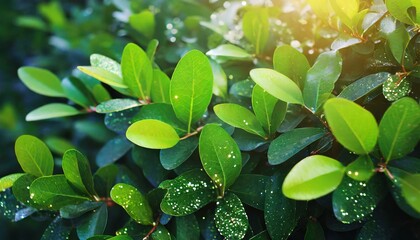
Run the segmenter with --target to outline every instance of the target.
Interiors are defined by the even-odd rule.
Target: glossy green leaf
[[[69,205],[81,203],[89,199],[89,198],[76,192],[68,182],[64,175],[55,175],[51,176],[41,177],[37,179],[31,184],[30,189],[31,199],[37,204],[41,206],[45,209],[54,210],[58,210],[62,207]]]
[[[319,222],[313,220],[309,220],[307,223],[306,230],[304,238],[304,240],[324,240],[325,238],[324,230]]]
[[[160,205],[163,212],[173,216],[184,216],[193,213],[204,206],[217,199],[217,191],[215,185],[203,170],[196,169],[184,173],[173,180],[167,180],[161,183],[159,187],[168,190]]]
[[[250,75],[253,81],[260,86],[266,91],[273,96],[285,102],[292,103],[303,104],[303,100],[302,93],[297,84],[292,80],[286,76],[271,69],[263,68],[258,68],[250,71]]]
[[[297,128],[282,134],[273,141],[270,145],[268,152],[268,160],[271,165],[275,165],[280,164],[286,161],[294,155],[305,148],[325,135],[325,130],[318,128]]]
[[[77,189],[82,192],[88,195],[95,195],[96,193],[94,189],[93,179],[91,171],[90,165],[87,159],[83,154],[78,151],[74,149],[70,149],[64,153],[62,161],[62,166],[64,174],[69,183]]]
[[[15,145],[15,153],[18,161],[20,165],[24,172],[28,173],[37,177],[52,175],[53,171],[54,165],[53,157],[50,151],[44,142],[37,138],[33,136],[29,135],[22,135],[16,140]]]
[[[125,155],[133,146],[133,144],[129,141],[127,139],[124,135],[119,135],[114,138],[108,141],[99,151],[96,156],[96,164],[100,167],[110,164],[115,162]]]
[[[269,180],[267,176],[255,174],[241,174],[236,180],[235,182],[229,189],[230,192],[234,193],[240,198],[242,202],[255,208],[260,210],[264,210],[265,193],[264,190],[266,185]]]
[[[37,177],[34,176],[30,174],[25,174],[22,176],[14,182],[12,189],[14,197],[20,202],[27,206],[29,206],[38,209],[42,208],[42,206],[35,203],[31,197],[30,190],[30,186]]]
[[[221,235],[227,239],[231,239],[233,240],[238,239],[243,239],[245,235],[248,228],[248,217],[242,204],[240,200],[236,195],[232,193],[228,193],[225,197],[217,201],[217,205],[216,209],[215,218],[216,226]]]
[[[131,14],[129,17],[129,24],[136,30],[142,34],[150,39],[154,36],[155,28],[155,21],[154,14],[149,10],[145,10],[141,12],[136,14]]]
[[[406,96],[408,96],[412,89],[411,83],[407,77],[401,78],[396,75],[392,75],[387,78],[387,79],[383,84],[383,89],[382,87],[384,97],[389,101],[395,101]]]
[[[219,189],[221,196],[223,196],[225,189],[231,186],[239,175],[241,171],[242,165],[241,153],[235,142],[225,130],[219,126],[210,124],[204,127],[201,133],[199,141],[199,148],[200,158],[203,165],[204,169]]]
[[[41,240],[48,240],[52,239],[57,240],[65,240],[70,238],[70,236],[72,229],[72,225],[69,221],[58,216],[51,222],[45,230],[41,238]]]
[[[264,8],[255,8],[251,9],[245,13],[242,19],[242,27],[244,34],[245,38],[249,41],[254,45],[256,54],[260,54],[265,48],[269,37],[270,31],[269,18],[268,9]]]
[[[379,136],[378,143],[381,151],[386,161],[398,158],[400,158],[413,151],[420,138],[420,107],[416,100],[406,97],[394,102],[385,112],[379,125]]]
[[[66,104],[58,103],[50,103],[37,108],[33,110],[27,114],[25,120],[28,121],[35,121],[48,119],[65,117],[78,115],[82,113],[83,112],[81,112],[75,108]]]
[[[357,181],[347,177],[345,177],[339,187],[333,192],[333,207],[334,213],[337,219],[346,224],[366,219],[375,209],[380,200],[384,197],[386,193],[383,179],[381,175],[376,175],[367,182]]]
[[[154,240],[172,240],[172,238],[170,232],[162,225],[158,225],[156,229],[151,235],[151,239]]]
[[[121,76],[118,75],[105,69],[100,67],[80,66],[77,68],[82,72],[104,83],[114,87],[121,88],[128,88],[128,87],[124,82]]]
[[[110,113],[125,110],[143,105],[137,100],[126,98],[123,99],[112,99],[105,102],[100,103],[95,109],[97,113]]]
[[[80,240],[87,239],[95,235],[98,235],[103,234],[107,224],[108,216],[108,212],[106,204],[102,204],[99,208],[86,215],[81,221],[79,226],[77,228],[77,234]]]
[[[229,92],[232,95],[236,96],[247,97],[251,98],[252,94],[252,91],[255,85],[255,83],[251,80],[248,79],[244,80],[236,82],[230,87]]]
[[[170,125],[158,120],[149,119],[136,122],[127,129],[126,136],[130,141],[139,146],[154,149],[161,149],[170,148],[176,145],[179,141],[179,137],[174,128]]]
[[[94,183],[96,192],[101,196],[109,196],[109,193],[112,188],[115,184],[119,170],[119,169],[116,165],[112,164],[105,166],[98,169],[95,173],[93,177],[94,177]]]
[[[371,152],[375,146],[379,134],[378,126],[374,117],[370,112],[355,103],[345,99],[338,98],[334,98],[327,101],[324,106],[325,115],[333,134],[339,143],[349,150],[358,154],[367,154]]]
[[[148,43],[147,47],[146,52],[148,56],[150,61],[153,63],[156,52],[159,45],[159,41],[157,39],[153,39]]]
[[[94,54],[90,55],[90,63],[92,67],[96,67],[101,68],[110,72],[120,77],[122,77],[121,67],[119,63],[112,59],[108,57],[98,54]]]
[[[150,93],[152,85],[153,79],[153,70],[152,65],[147,55],[140,47],[132,43],[128,43],[124,49],[121,64],[123,80],[124,84],[128,87],[133,96],[138,98],[142,100],[146,100],[150,98]]]
[[[163,72],[161,70],[155,69],[153,71],[153,81],[151,91],[151,98],[154,103],[166,103],[170,104],[170,98],[169,94],[170,88],[170,80],[168,76]]]
[[[284,45],[276,48],[273,55],[273,66],[275,70],[283,74],[291,79],[298,84],[299,88],[303,88],[305,79],[306,78],[306,74],[310,67],[310,65],[305,55],[289,45]]]
[[[413,19],[410,15],[408,9],[416,5],[417,9],[420,8],[419,4],[412,0],[388,0],[386,1],[385,1],[387,8],[391,15],[393,16],[400,21],[407,24],[414,25],[415,23],[420,24],[420,14],[418,11],[416,18]]]
[[[357,80],[343,89],[339,95],[337,97],[345,98],[352,101],[358,100],[360,98],[366,95],[383,84],[388,78],[390,74],[386,72],[379,72],[379,73],[368,75],[362,78]]]
[[[420,212],[420,174],[411,174],[413,175],[408,175],[400,179],[401,184],[402,194],[405,199],[409,205],[415,209],[419,214]]]
[[[166,149],[162,149],[160,152],[160,161],[163,167],[168,170],[172,170],[178,167],[190,157],[198,146],[198,138],[194,136],[193,136],[178,142],[174,147]]]
[[[252,55],[243,49],[237,46],[230,44],[224,44],[220,45],[216,48],[210,50],[205,54],[212,57],[225,59],[230,60],[252,60]]]
[[[132,218],[137,222],[144,225],[154,225],[153,213],[149,204],[146,198],[134,187],[128,184],[123,183],[119,183],[112,188],[110,194],[113,201],[119,205],[123,207],[130,216]]]
[[[62,218],[71,219],[77,218],[83,215],[100,207],[105,203],[101,202],[98,202],[86,201],[82,203],[75,205],[68,205],[61,208],[60,209],[60,215]]]
[[[298,200],[310,200],[318,198],[327,194],[335,190],[340,183],[344,175],[345,168],[341,163],[334,159],[320,155],[314,155],[305,158],[298,163],[290,170],[283,183],[282,189],[283,193],[286,197]]]
[[[306,76],[304,89],[303,91],[303,95],[305,106],[315,113],[319,108],[330,96],[336,82],[341,74],[342,66],[342,59],[340,53],[337,51],[331,51],[329,52],[325,52],[319,55],[313,66],[309,69]]]
[[[219,64],[215,61],[212,60],[210,61],[214,78],[213,89],[213,94],[220,97],[225,98],[227,97],[228,93],[228,82],[227,77],[221,65]]]
[[[232,136],[240,149],[240,150],[245,151],[250,151],[254,150],[263,145],[267,143],[269,141],[264,139],[259,136],[249,133],[240,129],[235,129],[235,130]]]
[[[87,107],[95,105],[95,101],[93,96],[92,94],[86,86],[78,79],[74,77],[69,77],[64,79],[63,80],[61,84],[62,84],[63,90],[67,98],[74,102],[75,103],[83,107],[87,108]]]
[[[205,55],[199,51],[195,50],[192,50],[182,57],[178,63],[173,73],[170,88],[170,92],[171,102],[176,115],[181,121],[188,125],[187,126],[190,133],[192,124],[199,120],[206,110],[210,102],[212,96],[213,80],[213,75],[211,66],[209,61]]]
[[[200,239],[200,231],[196,217],[192,214],[189,215],[181,217],[177,217],[175,220],[176,226],[176,235],[175,235],[177,239]]]
[[[334,41],[331,45],[331,49],[335,51],[349,47],[357,44],[362,43],[362,40],[345,33],[341,33],[338,38],[334,40]]]
[[[5,176],[0,179],[0,192],[2,192],[9,188],[11,188],[16,180],[20,178],[22,176],[26,174],[22,173],[13,173],[15,174],[10,174]]]
[[[375,173],[374,171],[374,167],[373,162],[369,155],[360,155],[356,160],[349,164],[346,168],[346,172],[347,176],[355,180],[360,181],[366,181],[370,179],[373,175]]]
[[[387,34],[386,35],[387,40],[392,53],[392,54],[398,63],[403,64],[406,59],[406,49],[408,45],[410,40],[410,36],[406,28],[403,24],[401,24],[393,31]]]
[[[44,69],[33,67],[22,67],[18,69],[18,75],[22,82],[31,90],[36,93],[47,96],[54,97],[66,97],[63,88],[62,88],[60,79],[50,71]]]
[[[298,214],[296,210],[296,201],[286,198],[283,194],[281,189],[281,185],[284,179],[281,175],[275,175],[270,178],[267,184],[265,189],[266,193],[264,211],[264,217],[265,223],[267,227],[268,232],[272,239],[286,239],[291,233],[296,226],[298,222],[299,218]]]
[[[277,129],[285,117],[287,108],[287,103],[279,100],[268,93],[259,86],[258,85],[253,88],[252,99],[252,107],[256,117],[266,132],[270,135],[276,132]]]

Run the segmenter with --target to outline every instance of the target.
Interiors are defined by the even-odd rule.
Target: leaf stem
[[[202,126],[198,127],[194,132],[189,133],[184,136],[180,138],[180,140],[184,140],[192,136],[196,135],[202,130],[204,126]]]
[[[150,236],[157,228],[159,224],[159,222],[161,215],[159,215],[156,220],[153,224],[153,227],[152,228],[143,239],[144,240],[148,240]]]

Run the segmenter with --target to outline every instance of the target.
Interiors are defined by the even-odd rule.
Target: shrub
[[[24,135],[15,140],[15,153],[23,172],[4,176],[0,181],[3,212],[16,221],[31,215],[53,219],[42,238],[59,239],[77,235],[80,239],[283,239],[290,238],[321,239],[326,238],[389,239],[393,237],[416,238],[420,208],[420,170],[417,146],[420,134],[420,109],[415,88],[419,81],[419,17],[412,2],[407,0],[368,1],[308,0],[313,12],[287,10],[306,5],[297,3],[254,5],[244,2],[226,2],[206,20],[204,16],[188,16],[178,23],[196,34],[204,27],[209,28],[208,40],[182,49],[183,42],[177,44],[184,54],[176,64],[160,55],[168,46],[159,46],[159,41],[154,39],[156,24],[162,24],[157,14],[145,9],[129,17],[130,27],[142,36],[141,46],[129,42],[123,49],[120,62],[98,53],[90,55],[90,66],[78,66],[80,72],[62,80],[46,69],[22,66],[17,74],[28,88],[39,94],[51,97],[67,98],[68,102],[49,103],[30,112],[26,117],[27,121],[91,114],[104,114],[104,126],[116,133],[96,154],[96,172],[91,170],[92,163],[83,153],[60,141],[51,141],[47,144],[63,157],[56,161],[45,143],[34,136]],[[90,129],[97,138],[107,138]],[[206,54],[191,48],[208,49]],[[289,18],[296,15],[300,18],[297,22]],[[172,24],[165,24],[170,31]]]

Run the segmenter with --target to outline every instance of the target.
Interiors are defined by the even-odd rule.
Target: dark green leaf
[[[174,147],[166,149],[162,149],[160,152],[160,161],[163,167],[168,170],[172,170],[178,167],[190,157],[197,147],[198,145],[198,138],[194,136],[193,136],[178,142]]]
[[[22,67],[18,69],[18,75],[21,80],[28,88],[36,93],[47,96],[54,97],[65,97],[64,91],[61,85],[60,79],[55,75],[49,71],[44,69],[33,67]]]
[[[136,188],[130,185],[123,183],[119,183],[112,188],[110,194],[113,201],[119,205],[123,207],[130,216],[132,218],[137,222],[144,225],[154,225],[153,213],[147,200]]]
[[[60,217],[56,217],[46,229],[43,234],[41,238],[41,240],[68,240],[72,229],[72,224],[64,219]]]
[[[171,234],[169,232],[164,226],[160,225],[159,224],[155,231],[151,234],[151,239],[154,240],[172,240]]]
[[[63,156],[62,165],[63,171],[66,178],[70,184],[80,191],[87,194],[92,196],[96,194],[94,188],[93,179],[89,163],[86,157],[81,153],[74,149],[72,149],[65,152]]]
[[[61,84],[62,84],[63,90],[65,93],[66,97],[75,103],[82,106],[86,108],[87,107],[95,105],[95,101],[92,94],[83,83],[79,79],[72,77],[68,77],[63,80]]]
[[[275,70],[283,74],[291,79],[298,84],[299,88],[303,88],[305,79],[306,78],[306,74],[310,67],[309,63],[304,54],[303,54],[294,48],[289,45],[285,45],[277,47],[273,55],[273,66]]]
[[[77,234],[80,240],[84,240],[95,235],[99,235],[103,233],[106,227],[108,218],[108,212],[106,204],[102,204],[98,209],[94,210],[90,213],[84,217],[80,224],[77,228]]]
[[[270,145],[268,152],[268,160],[271,165],[275,165],[280,164],[286,161],[294,155],[320,138],[325,135],[325,130],[318,128],[297,128],[299,129],[294,129],[288,132],[284,133],[275,139]]]
[[[51,151],[60,155],[61,155],[65,154],[63,153],[70,149],[74,149],[75,147],[71,142],[63,138],[59,137],[52,136],[45,139],[46,146],[47,145],[51,150]]]
[[[352,101],[355,101],[371,92],[375,89],[383,84],[387,79],[390,75],[389,73],[385,72],[380,72],[378,73],[369,75],[357,80],[343,89],[339,95],[337,97],[345,98]]]
[[[235,130],[232,136],[240,149],[240,150],[245,151],[251,151],[267,143],[267,140],[264,139],[259,136],[252,134],[249,133],[240,129],[235,129]]]
[[[116,165],[111,164],[100,168],[95,172],[94,177],[94,183],[96,192],[101,196],[109,196],[109,193],[112,187],[114,186],[119,169]]]
[[[131,108],[129,109],[114,113],[107,113],[105,116],[104,123],[107,128],[119,134],[121,134],[125,133],[128,128],[135,121],[134,119],[136,115],[137,117],[138,112],[139,112],[137,108]],[[146,107],[145,105],[142,109]]]
[[[228,239],[243,239],[245,235],[248,228],[248,217],[242,204],[240,200],[234,193],[229,193],[220,200],[217,201],[217,205],[216,209],[215,218],[216,226],[221,235]]]
[[[174,128],[170,125],[164,122],[158,120],[149,119],[136,122],[127,129],[126,136],[130,141],[139,146],[154,149],[161,149],[170,148],[176,145],[179,141],[179,137],[177,133]]]
[[[29,174],[25,174],[16,180],[12,188],[13,192],[13,194],[17,200],[27,206],[30,206],[38,209],[42,207],[33,201],[31,197],[29,188],[30,186],[37,177],[34,176]]]
[[[304,240],[324,240],[325,238],[324,232],[322,227],[320,223],[316,221],[310,220],[309,220],[307,224],[306,229]]]
[[[264,210],[265,193],[264,190],[267,183],[269,179],[267,176],[254,174],[241,174],[237,179],[233,185],[229,189],[229,191],[234,193],[240,198],[242,202],[255,208],[260,210]]]
[[[105,166],[107,165],[115,162],[125,155],[133,146],[133,144],[129,141],[127,139],[124,135],[120,135],[108,141],[99,151],[96,156],[96,164],[100,167]]]
[[[25,120],[28,121],[35,121],[48,119],[53,118],[58,118],[70,116],[78,115],[82,113],[73,107],[66,104],[58,103],[51,103],[42,106],[31,111],[31,112],[27,114]]]
[[[54,164],[53,157],[50,151],[44,142],[37,138],[33,136],[29,135],[22,135],[16,140],[15,147],[15,153],[18,161],[24,172],[28,173],[37,177],[51,175],[53,172]]]
[[[176,226],[176,235],[175,235],[177,239],[200,239],[200,231],[196,217],[192,214],[189,215],[181,217],[177,217],[175,220]]]
[[[387,78],[387,80],[383,83],[383,87],[382,89],[384,97],[389,101],[395,101],[406,96],[408,96],[412,89],[411,84],[408,78],[404,77],[402,78],[396,75],[392,75]]]
[[[410,36],[407,30],[406,29],[405,25],[401,24],[395,29],[395,30],[387,34],[386,35],[392,54],[397,61],[399,63],[404,64],[404,58],[406,58],[406,52],[407,44],[408,46],[410,40]]]
[[[60,209],[60,216],[63,218],[67,219],[71,219],[79,217],[85,214],[86,213],[98,208],[99,207],[103,205],[103,202],[95,202],[87,201],[80,204],[74,205],[68,205],[61,208]]]

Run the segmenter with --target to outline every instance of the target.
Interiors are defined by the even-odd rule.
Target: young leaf
[[[62,166],[64,174],[69,183],[77,189],[82,192],[88,195],[94,196],[96,193],[94,189],[93,179],[90,166],[88,161],[84,155],[78,151],[74,149],[70,149],[64,153],[62,161]]]
[[[244,203],[255,208],[260,210],[264,210],[265,193],[264,190],[269,178],[266,176],[254,174],[241,174],[236,180],[234,184],[229,188],[229,192],[235,193],[241,200]]]
[[[97,106],[96,107],[96,112],[101,113],[110,113],[125,110],[143,105],[137,100],[126,98],[122,99],[112,99],[101,103]]]
[[[212,59],[211,61],[210,61],[214,78],[213,89],[213,94],[220,97],[225,98],[227,97],[228,93],[228,82],[227,77],[221,65]]]
[[[101,68],[110,72],[120,77],[121,78],[122,76],[121,67],[119,63],[112,59],[102,55],[98,54],[92,54],[90,57],[90,63],[92,67],[94,67]]]
[[[285,117],[287,108],[287,103],[279,100],[268,93],[259,86],[258,85],[253,88],[252,97],[252,107],[254,111],[256,117],[267,133],[271,135],[276,132],[277,129]]]
[[[239,175],[241,171],[242,165],[241,153],[236,143],[224,129],[216,125],[211,125],[211,124],[204,127],[201,133],[199,141],[199,148],[200,158],[204,168],[207,173],[219,189],[221,196],[223,196],[225,189],[231,186]]]
[[[304,85],[307,72],[310,67],[310,65],[305,55],[289,45],[284,45],[276,48],[273,55],[273,66],[275,70],[283,74],[293,80],[302,90]]]
[[[384,114],[379,125],[379,134],[378,143],[381,151],[386,161],[402,157],[414,150],[420,138],[420,107],[416,100],[406,97],[393,103]]]
[[[257,9],[252,9],[246,12],[243,17],[242,22],[242,27],[244,34],[245,38],[249,41],[254,45],[256,54],[260,54],[265,48],[269,37],[270,31],[268,8],[259,8]]]
[[[223,104],[219,104],[214,107],[214,111],[217,116],[223,121],[234,127],[242,129],[248,132],[259,136],[265,138],[266,134],[264,130],[255,115],[251,111],[246,108],[236,104],[230,103]]]
[[[166,103],[170,104],[170,98],[169,94],[170,88],[170,80],[168,76],[163,72],[161,70],[155,69],[153,71],[153,81],[151,91],[151,98],[154,103]]]
[[[156,52],[157,49],[159,45],[159,41],[156,39],[152,39],[148,44],[146,50],[147,56],[148,56],[151,63],[153,63]],[[158,69],[153,69],[156,70]]]
[[[162,149],[160,152],[160,161],[163,167],[167,170],[172,170],[178,167],[190,157],[198,146],[198,138],[194,136],[193,136],[178,142],[174,147],[167,149]]]
[[[210,50],[205,54],[212,57],[225,59],[232,60],[252,60],[252,55],[243,49],[237,46],[230,44],[224,44],[220,45],[216,48]]]
[[[211,66],[209,61],[205,55],[199,51],[195,50],[192,50],[182,57],[178,63],[173,73],[170,88],[170,92],[171,102],[176,115],[179,119],[187,125],[189,134],[191,131],[191,125],[200,119],[206,110],[210,102],[212,96],[213,80],[213,75]]]
[[[338,98],[334,98],[327,101],[324,106],[325,115],[333,134],[339,143],[341,143],[344,147],[357,154],[367,154],[371,152],[375,146],[378,136],[378,126],[374,117],[370,112],[355,103],[345,99]]]
[[[349,164],[346,168],[346,174],[351,178],[358,181],[367,181],[373,176],[374,172],[374,167],[373,162],[369,155],[360,155],[356,160]]]
[[[89,200],[89,198],[76,192],[70,185],[64,175],[56,175],[52,176],[41,177],[32,182],[30,190],[31,199],[37,204],[41,206],[45,209],[54,210],[58,210],[62,207],[69,205],[82,203],[83,202]]]
[[[284,180],[282,188],[283,192],[286,197],[298,200],[310,200],[318,198],[327,194],[335,190],[340,183],[344,175],[345,168],[341,163],[334,159],[320,155],[313,155],[302,160],[293,167]]]
[[[144,225],[154,225],[153,213],[149,204],[146,198],[134,187],[128,184],[123,183],[119,183],[112,188],[110,194],[113,201],[119,205],[123,207],[130,216],[132,218],[137,222]]]
[[[358,13],[359,11],[359,0],[330,0],[331,7],[332,7],[335,13],[342,22],[348,27],[354,31],[355,31],[357,26],[355,25],[353,20]]]
[[[18,69],[18,75],[22,82],[31,90],[36,93],[47,96],[54,97],[65,97],[64,91],[61,85],[60,79],[50,71],[44,69],[33,67],[22,67]]]
[[[179,141],[179,137],[177,133],[174,128],[170,125],[158,120],[149,119],[136,122],[127,129],[126,136],[130,141],[139,146],[147,148],[156,149],[161,149],[170,148],[176,145]]]
[[[380,86],[389,78],[390,74],[386,72],[379,72],[379,73],[368,75],[362,78],[357,80],[349,85],[341,91],[341,92],[337,97],[345,98],[352,101],[355,101],[371,92]]]
[[[184,216],[193,213],[217,198],[217,191],[215,185],[203,170],[194,169],[183,174],[172,180],[166,180],[160,184],[159,188],[167,189],[167,192],[160,205],[162,211],[167,214],[174,216]]]
[[[257,68],[259,69],[254,69],[250,71],[250,75],[253,81],[255,82],[271,95],[285,102],[291,103],[295,103],[303,105],[303,100],[302,93],[297,84],[292,80],[286,76],[271,69],[263,68]]]
[[[124,83],[124,82],[122,78],[118,75],[105,69],[98,67],[83,66],[79,66],[78,69],[82,72],[100,81],[113,87],[121,88],[124,89],[129,87]]]
[[[403,178],[400,179],[401,183],[402,194],[409,205],[415,209],[419,214],[420,212],[420,174],[411,174],[413,175],[408,175]]]
[[[325,130],[318,128],[297,128],[282,134],[273,141],[270,145],[268,152],[268,160],[271,165],[275,165],[280,164],[286,161],[294,155],[320,138],[325,135]]]
[[[315,63],[308,71],[306,76],[304,89],[303,92],[303,96],[305,104],[311,111],[315,113],[322,104],[330,97],[331,93],[334,88],[335,83],[338,79],[341,73],[342,67],[342,59],[340,54],[337,50],[320,54]]]
[[[129,17],[129,24],[136,30],[145,36],[150,39],[154,36],[155,28],[155,21],[154,14],[149,10],[143,10],[142,12],[135,14],[131,14]]]
[[[146,100],[150,98],[150,91],[152,86],[153,76],[153,70],[152,65],[147,55],[140,47],[132,43],[128,43],[124,49],[121,64],[123,80],[124,84],[128,87],[133,96],[143,100]]]
[[[0,179],[0,192],[2,192],[9,188],[13,186],[14,182],[22,176],[26,174],[23,173],[16,173],[12,174],[5,176]]]
[[[50,151],[43,141],[33,136],[29,135],[22,135],[16,140],[15,147],[15,153],[18,161],[24,172],[28,173],[37,177],[52,175],[53,171],[54,165],[53,157]]]
[[[42,106],[33,110],[29,113],[26,116],[25,120],[28,121],[35,121],[54,118],[58,118],[72,116],[78,115],[82,113],[83,112],[81,112],[75,108],[66,104],[58,103],[51,103]]]
[[[242,204],[240,200],[236,195],[232,193],[228,193],[225,197],[217,201],[217,205],[216,209],[215,218],[216,226],[221,235],[228,239],[236,240],[243,239],[245,235],[248,228],[248,217]]]

